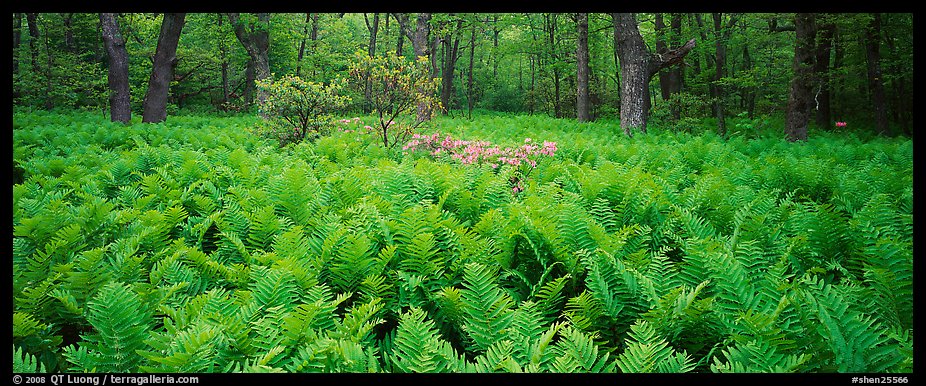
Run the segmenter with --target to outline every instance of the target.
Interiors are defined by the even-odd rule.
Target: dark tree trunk
[[[452,108],[452,98],[454,93],[453,86],[453,73],[458,56],[459,38],[459,34],[454,34],[451,32],[442,39],[442,43],[444,51],[444,56],[442,72],[441,102],[444,113],[449,112]],[[453,31],[459,30],[462,25],[462,19],[457,20],[456,27]]]
[[[844,45],[841,41],[841,34],[840,29],[837,25],[833,39],[834,50],[833,48],[833,64],[832,73],[837,75],[835,77],[830,79],[831,99],[831,112],[834,117],[835,115],[834,121],[839,120],[843,113],[842,105],[838,96],[844,85],[843,76],[838,74],[842,68],[845,55],[844,49],[845,51]]]
[[[889,126],[888,121],[885,96],[881,71],[879,47],[880,43],[881,15],[875,12],[871,21],[866,31],[866,54],[868,66],[868,83],[875,115],[876,127],[879,134],[883,135],[892,136],[893,134]]]
[[[474,52],[476,39],[476,27],[474,23],[471,31],[469,51],[469,64],[468,69],[467,92],[467,105],[469,118],[472,118],[472,112],[474,104],[473,83]]]
[[[402,33],[411,40],[415,57],[430,57],[432,65],[431,73],[433,78],[436,74],[433,55],[431,55],[432,49],[429,44],[430,27],[429,23],[431,18],[431,13],[418,13],[415,31],[411,29],[410,23],[407,15],[400,13],[392,14],[399,23]],[[418,103],[416,117],[419,122],[427,120],[427,115],[426,106],[422,103]]]
[[[813,71],[815,35],[814,13],[797,13],[794,17],[794,23],[796,35],[793,64],[794,75],[791,82],[786,116],[785,129],[786,139],[791,142],[806,140],[809,121],[813,104]]]
[[[100,13],[100,18],[102,26],[102,35],[108,58],[108,80],[110,92],[110,113],[112,122],[119,122],[128,123],[131,118],[130,94],[128,72],[128,57],[125,45],[125,41],[120,31],[115,13]]]
[[[493,14],[493,19],[492,23],[493,29],[493,53],[497,51],[500,31],[498,27],[498,16]],[[496,55],[492,55],[493,65],[493,79],[497,78],[498,62]]]
[[[30,37],[29,42],[29,46],[31,57],[31,63],[32,69],[36,74],[40,73],[40,69],[38,65],[38,46],[39,32],[37,24],[37,13],[27,13],[27,23]]]
[[[558,56],[556,53],[556,32],[556,14],[547,14],[545,21],[546,29],[548,34],[548,38],[550,50],[550,57],[552,66],[554,85],[554,94],[553,99],[554,117],[558,118],[561,117],[561,75],[558,67],[556,64],[558,60]]]
[[[904,73],[901,63],[894,61],[889,70],[893,74],[899,75],[891,82],[892,88],[891,96],[893,95],[891,108],[894,121],[902,125],[903,134],[912,135],[911,126],[912,119],[908,119],[908,115],[913,111],[912,105],[908,104],[909,97],[906,92],[907,90],[906,84],[908,80]],[[885,34],[885,41],[888,47],[891,57],[895,57],[899,54],[895,42],[896,36]]]
[[[254,88],[254,81],[263,80],[270,76],[269,55],[269,19],[270,17],[268,13],[257,13],[258,25],[247,28],[241,20],[238,13],[228,13],[227,16],[232,25],[237,38],[249,55],[249,66],[251,73],[246,87]],[[266,98],[265,92],[258,90],[256,97],[258,102],[262,103]],[[253,91],[247,99],[248,104],[253,103],[253,96]]]
[[[297,58],[296,75],[298,78],[301,74],[301,65],[304,55],[309,32],[309,25],[311,18],[311,13],[306,13],[306,18],[304,26],[303,37],[301,41],[299,49]]]
[[[222,88],[223,93],[222,106],[223,111],[226,109],[230,96],[228,72],[228,65],[227,54],[224,40],[221,36],[218,40],[218,47],[220,55],[221,66]],[[224,17],[221,13],[217,13],[217,24],[221,35],[222,29]]]
[[[650,53],[647,49],[638,28],[633,14],[625,13],[613,13],[612,17],[614,28],[617,55],[619,60],[621,84],[621,92],[620,113],[621,125],[626,135],[631,136],[634,128],[639,129],[642,133],[646,132],[647,115],[648,87],[649,80],[661,69],[681,63],[685,56],[694,48],[695,40],[691,39],[684,45],[657,56]]]
[[[662,13],[655,13],[655,23],[656,41],[655,46],[657,54],[668,51],[665,34],[666,27]],[[668,101],[670,97],[670,76],[668,72],[661,72],[658,74],[659,78],[660,90],[663,101]]]
[[[715,40],[715,57],[714,61],[715,65],[714,92],[715,90],[714,107],[714,111],[717,122],[717,129],[720,136],[726,136],[725,113],[725,98],[726,92],[723,87],[722,80],[725,75],[726,49],[725,41],[728,35],[723,29],[722,16],[721,12],[712,14],[714,24]]]
[[[72,26],[72,22],[74,13],[68,13],[63,15],[64,33],[64,46],[66,50],[70,52],[74,52],[76,48]]]
[[[366,13],[364,13],[364,20],[370,34],[368,46],[368,54],[370,58],[375,57],[376,49],[376,44],[379,25],[379,13],[374,13],[373,23],[371,26]],[[367,80],[365,84],[364,91],[365,102],[364,111],[369,113],[372,109],[372,81]]]
[[[404,34],[412,43],[414,55],[417,57],[430,55],[429,41],[430,29],[429,23],[431,18],[431,13],[418,13],[416,24],[414,31],[411,28],[410,22],[407,15],[400,13],[394,13],[393,15],[399,23],[401,30]]]
[[[173,79],[173,74],[177,61],[176,52],[181,32],[185,22],[185,13],[166,13],[163,17],[158,42],[153,61],[151,75],[149,79],[148,88],[143,104],[143,110],[142,121],[148,123],[163,122],[166,118],[166,109],[170,83]]]
[[[398,36],[396,46],[396,56],[403,56],[403,46],[405,38],[404,31],[403,33],[403,28],[401,25],[401,21],[399,21],[398,17],[394,15],[396,19],[400,24]]]
[[[832,127],[832,116],[830,106],[830,77],[829,70],[830,56],[835,29],[835,25],[830,21],[822,22],[818,29],[818,34],[814,72],[818,82],[817,89],[815,96],[816,118],[816,124],[819,128],[824,129]]]
[[[588,13],[577,13],[577,30],[578,34],[577,45],[577,98],[576,102],[577,112],[577,120],[580,122],[586,122],[590,120],[589,96],[589,61],[588,38]]]
[[[45,93],[44,108],[47,110],[51,110],[54,106],[54,101],[52,97],[53,93],[53,76],[54,60],[53,53],[49,39],[48,29],[46,27],[46,32],[44,35],[44,44],[46,52],[45,84],[46,88]]]
[[[749,86],[744,91],[744,99],[745,107],[748,113],[748,117],[752,120],[754,116],[756,95],[755,87]],[[743,54],[744,68],[748,71],[752,69],[753,67],[752,57],[751,57],[748,44],[743,46]]]
[[[682,89],[683,75],[683,66],[673,66],[668,70],[669,78],[669,95],[680,93]],[[681,36],[682,17],[682,13],[673,13],[671,20],[671,37],[669,40],[671,45],[676,47],[681,44],[680,40]],[[680,119],[680,105],[676,102],[670,104],[670,109],[674,120]]]
[[[14,74],[18,73],[19,51],[18,53],[21,39],[22,13],[14,13],[13,18],[13,70],[12,68]]]
[[[631,136],[634,128],[646,133],[646,118],[645,109],[647,81],[647,72],[650,57],[638,28],[633,14],[627,13],[612,13],[616,44],[615,48],[619,59],[621,83],[621,93],[620,114],[621,126],[627,136]]]

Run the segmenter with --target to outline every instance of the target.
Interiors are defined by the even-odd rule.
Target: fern
[[[691,371],[695,366],[690,356],[684,351],[680,353],[672,349],[665,340],[657,335],[655,328],[645,321],[640,321],[631,326],[629,339],[633,340],[626,345],[624,352],[617,357],[616,364],[623,373],[650,373],[654,372],[667,373],[679,373]]]
[[[497,275],[497,268],[479,263],[470,263],[465,267],[462,300],[465,305],[464,311],[468,317],[463,327],[472,340],[473,344],[470,349],[476,352],[485,350],[500,338],[511,324],[514,304],[510,296],[496,285]]]
[[[13,345],[13,373],[45,373],[46,370],[43,364],[37,360],[34,356],[27,352],[25,352],[20,348]]]
[[[458,372],[465,370],[465,360],[454,351],[450,344],[439,337],[433,321],[427,319],[425,312],[418,308],[411,308],[408,312],[404,313],[401,317],[396,335],[392,344],[394,348],[389,357],[395,371],[405,373]]]
[[[129,286],[117,282],[108,284],[87,304],[88,311],[87,320],[94,327],[95,333],[84,336],[84,343],[79,351],[69,351],[64,354],[71,363],[84,371],[127,372],[135,372],[143,362],[137,351],[145,347],[145,340],[149,333],[149,317],[138,297]]]
[[[562,372],[567,373],[578,372],[589,373],[614,372],[614,362],[608,360],[610,355],[606,352],[600,354],[597,344],[593,341],[594,336],[590,336],[570,326],[565,326],[559,331],[560,339],[552,350],[553,359],[550,364],[550,369],[555,372]]]
[[[764,342],[751,341],[744,344],[737,344],[724,350],[722,354],[726,360],[722,361],[719,356],[714,356],[714,361],[711,365],[711,370],[716,373],[787,373],[798,372],[806,362],[810,359],[809,355],[802,354],[798,355],[780,353],[774,346]]]

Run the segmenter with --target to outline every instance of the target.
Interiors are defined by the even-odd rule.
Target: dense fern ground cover
[[[96,113],[14,112],[14,161],[23,177],[13,185],[13,371],[219,372],[911,372],[913,332],[912,239],[912,142],[907,139],[863,139],[816,132],[807,143],[791,144],[773,136],[731,137],[654,132],[626,139],[612,121],[584,124],[542,117],[481,115],[472,120],[439,118],[427,132],[514,147],[527,143],[556,142],[556,154],[537,158],[536,166],[461,162],[399,147],[388,150],[363,129],[365,118],[351,121],[326,138],[281,149],[248,133],[258,118],[176,116],[161,124],[114,125]]]

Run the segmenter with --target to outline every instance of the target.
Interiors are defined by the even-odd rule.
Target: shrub
[[[332,113],[349,103],[349,97],[342,95],[343,84],[339,78],[327,85],[304,80],[295,75],[286,75],[276,80],[272,78],[257,81],[257,87],[267,95],[266,99],[258,104],[259,112],[267,121],[267,125],[258,129],[258,135],[279,140],[281,147],[289,143],[298,142],[310,136],[319,136],[328,134],[327,126],[333,118]]]
[[[374,110],[374,115],[379,117],[378,132],[386,148],[393,147],[396,143],[405,142],[415,129],[430,118],[433,112],[441,106],[437,98],[437,91],[440,84],[440,78],[431,78],[429,70],[429,63],[423,56],[414,61],[409,61],[404,58],[390,55],[371,57],[359,51],[350,65],[350,73],[355,85],[360,88],[370,87],[370,101]],[[406,119],[402,122],[396,121],[415,111],[415,120]]]

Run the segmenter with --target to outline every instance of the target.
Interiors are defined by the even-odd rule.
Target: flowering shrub
[[[350,73],[355,85],[360,88],[370,87],[370,96],[375,115],[379,116],[378,132],[385,147],[389,148],[400,142],[405,142],[415,129],[431,117],[432,113],[441,106],[436,96],[441,79],[430,77],[429,63],[425,57],[421,57],[414,61],[409,61],[404,58],[391,55],[370,57],[366,53],[358,52],[350,65]],[[396,121],[414,111],[416,115],[414,120],[407,119],[404,123]]]
[[[845,122],[837,122],[835,123],[836,127],[846,127],[847,125],[847,123]]]
[[[327,85],[305,81],[298,76],[287,75],[277,80],[270,78],[257,82],[257,87],[267,95],[266,99],[258,104],[259,112],[267,121],[266,125],[257,129],[257,135],[277,139],[281,147],[289,143],[298,142],[310,135],[327,135],[328,125],[333,118],[331,113],[349,103],[349,97],[341,94],[344,85],[339,78]]]
[[[487,164],[497,170],[500,166],[507,165],[518,167],[517,171],[508,181],[514,196],[525,190],[522,183],[537,164],[536,158],[544,156],[553,157],[557,149],[556,143],[544,141],[542,146],[533,144],[531,138],[525,138],[523,145],[514,148],[508,147],[502,148],[487,141],[476,140],[474,141],[454,139],[449,135],[442,136],[439,132],[429,135],[413,134],[412,139],[403,147],[404,151],[419,152],[426,152],[434,158],[448,158],[464,164]],[[525,172],[521,170],[520,165],[530,166]]]
[[[542,146],[534,145],[531,138],[526,138],[523,145],[515,148],[507,147],[503,149],[487,141],[474,141],[454,139],[448,134],[441,139],[441,133],[435,133],[429,136],[417,134],[413,134],[412,138],[402,149],[406,151],[424,151],[436,158],[445,156],[465,164],[472,164],[476,163],[487,164],[494,168],[507,164],[515,166],[526,164],[532,167],[536,166],[535,156],[553,156],[557,148],[555,142],[544,141]]]

